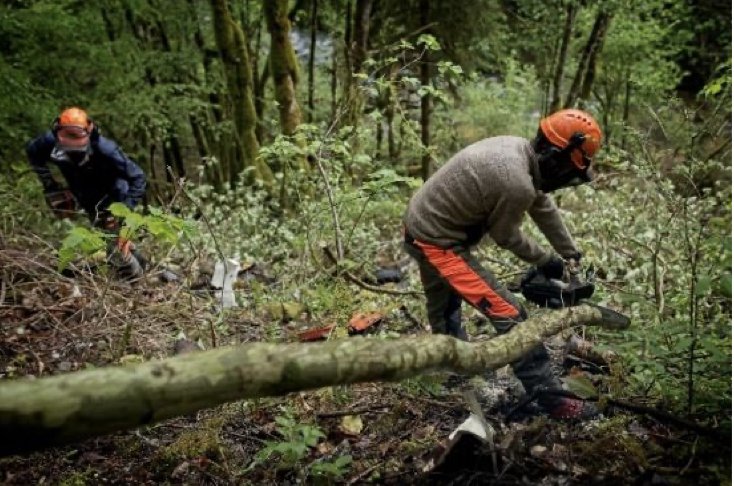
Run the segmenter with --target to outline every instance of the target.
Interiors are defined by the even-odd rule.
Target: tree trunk
[[[337,94],[338,68],[338,51],[337,47],[338,45],[337,38],[334,36],[332,44],[332,59],[330,76],[331,74],[330,89],[331,97],[330,124],[336,122],[337,112]]]
[[[288,0],[263,0],[263,7],[271,39],[270,62],[270,67],[275,90],[275,98],[279,106],[280,123],[282,132],[286,135],[293,135],[302,121],[301,110],[296,98],[296,87],[298,80],[298,62],[292,45],[289,38],[290,22],[287,17],[288,5]]]
[[[612,15],[608,13],[600,14],[597,19],[600,23],[598,31],[597,40],[593,45],[589,55],[589,59],[582,83],[579,100],[582,107],[584,102],[588,101],[590,97],[596,70],[596,63],[598,56],[602,49],[608,29],[612,19]]]
[[[625,77],[625,89],[623,111],[623,116],[622,120],[624,125],[628,125],[629,121],[630,105],[632,85],[631,74],[628,66]],[[620,144],[622,149],[625,150],[626,148],[626,130],[622,130],[622,139]]]
[[[370,19],[372,0],[356,0],[353,18],[353,37],[344,36],[348,41],[346,50],[347,56],[347,70],[345,74],[345,101],[347,105],[347,113],[343,124],[352,126],[355,132],[361,118],[365,102],[363,93],[358,84],[364,82],[360,79],[364,71],[364,61],[366,60],[369,35]],[[347,7],[351,8],[351,1]],[[348,31],[352,32],[351,25]]]
[[[577,8],[574,4],[569,4],[566,10],[566,16],[560,48],[553,80],[553,93],[549,113],[557,111],[561,108],[561,84],[567,56],[568,48],[573,29]]]
[[[233,18],[226,0],[210,0],[213,14],[213,21],[216,41],[224,69],[237,134],[236,138],[239,154],[237,163],[233,163],[230,172],[230,183],[234,184],[244,168],[254,167],[254,177],[262,181],[270,188],[274,180],[271,170],[264,162],[258,159],[259,144],[255,133],[257,121],[253,98],[253,79],[245,34]]]
[[[421,131],[421,140],[423,149],[423,153],[421,159],[421,173],[423,180],[427,180],[432,173],[430,146],[431,140],[430,121],[432,106],[432,101],[430,93],[426,92],[421,98],[421,113],[420,117]],[[431,83],[431,74],[430,65],[428,57],[428,51],[426,51],[420,65],[420,79],[422,87],[429,87]],[[420,0],[420,11],[421,25],[428,25],[429,21],[430,5],[430,0]]]
[[[517,326],[507,334],[488,341],[470,344],[445,335],[433,335],[393,340],[353,338],[317,343],[276,344],[255,343],[206,351],[133,366],[110,367],[33,380],[6,381],[0,384],[0,436],[13,439],[0,441],[0,455],[14,454],[144,425],[236,400],[279,395],[322,387],[380,380],[398,380],[428,372],[446,370],[472,374],[498,368],[516,360],[546,338],[566,328],[582,324],[595,324],[617,329],[622,327],[618,320],[605,318],[599,308],[580,306],[535,317]]]
[[[218,164],[210,166],[206,171],[208,182],[212,184],[218,191],[223,189],[225,181],[224,174],[228,173],[228,168],[230,164],[230,158],[227,150],[223,150],[214,133],[214,127],[222,121],[221,91],[210,90],[209,95],[202,97],[202,101],[210,106],[202,109],[198,116],[189,115],[193,134],[198,147],[202,147],[199,152],[202,162],[206,156],[212,156],[216,158]],[[196,77],[201,85],[205,87],[210,76],[211,67],[214,60],[218,58],[218,53],[213,49],[208,48],[198,18],[198,13],[195,0],[188,0],[188,4],[190,15],[197,20],[196,26],[193,37],[194,44],[201,54],[201,62],[202,72]]]
[[[310,44],[308,64],[308,106],[307,119],[309,123],[313,121],[314,117],[314,105],[315,83],[315,63],[316,41],[317,26],[318,4],[318,0],[311,0],[310,38]]]
[[[598,46],[602,44],[611,16],[612,15],[604,11],[600,10],[596,18],[587,42],[582,52],[574,78],[566,99],[564,106],[568,108],[574,106],[578,100],[582,84],[587,75],[587,71],[590,65],[593,65],[596,56],[599,51]]]

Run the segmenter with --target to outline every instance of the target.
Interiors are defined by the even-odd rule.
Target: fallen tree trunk
[[[278,395],[332,385],[383,380],[397,380],[436,370],[449,370],[470,374],[501,367],[517,359],[545,338],[569,327],[584,324],[620,328],[620,321],[609,318],[597,308],[585,305],[543,315],[524,322],[507,334],[488,341],[471,344],[441,334],[393,340],[354,338],[318,343],[273,344],[255,343],[190,354],[138,365],[91,370],[33,380],[10,381],[0,384],[0,437],[0,455],[16,454],[148,424],[235,400]]]

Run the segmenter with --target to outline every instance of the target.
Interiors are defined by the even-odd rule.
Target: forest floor
[[[726,484],[731,472],[731,440],[708,436],[646,414],[607,409],[604,417],[586,422],[563,422],[523,411],[507,418],[519,398],[514,384],[501,369],[489,383],[474,377],[469,383],[478,393],[482,411],[496,435],[489,445],[468,435],[451,443],[448,435],[470,415],[470,405],[448,374],[432,374],[396,383],[367,383],[327,388],[280,397],[237,402],[149,426],[36,453],[0,459],[0,483],[10,485],[41,484],[361,484],[637,484],[641,485]],[[296,333],[293,322],[282,319],[274,331],[272,317],[257,310],[239,308],[226,312],[226,327],[212,312],[212,300],[179,283],[161,283],[155,274],[131,287],[82,270],[69,277],[56,273],[53,253],[30,238],[25,245],[0,246],[0,380],[49,375],[103,366],[117,366],[170,356],[184,348],[181,333],[195,337],[206,346],[269,340],[290,341]],[[388,314],[378,327],[403,334],[427,332],[406,313]],[[295,454],[264,454],[279,444]],[[317,438],[313,447],[303,447],[309,435]],[[574,366],[572,373],[585,373]]]

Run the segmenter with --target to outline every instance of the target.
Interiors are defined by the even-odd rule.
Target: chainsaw
[[[584,278],[580,278],[581,270],[579,264],[572,260],[566,268],[562,279],[552,279],[547,277],[534,266],[528,271],[520,282],[519,289],[523,296],[529,301],[539,306],[555,309],[579,305],[581,300],[590,298],[594,292],[594,270],[590,268],[586,270]]]
[[[611,309],[586,301],[593,295],[595,288],[595,273],[592,267],[584,271],[584,277],[580,278],[581,270],[578,262],[572,260],[568,264],[561,279],[552,279],[547,277],[534,266],[526,272],[519,285],[509,289],[514,292],[521,292],[525,299],[541,307],[556,309],[575,306],[582,304],[594,307],[600,311],[608,325],[613,326],[618,329],[627,329],[631,322],[629,317]]]

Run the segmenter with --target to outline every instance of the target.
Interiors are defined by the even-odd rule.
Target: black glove
[[[563,259],[559,257],[554,255],[547,262],[542,265],[537,266],[538,270],[548,279],[562,279],[565,267],[565,263]]]
[[[48,191],[44,192],[44,196],[48,205],[56,217],[60,219],[72,217],[76,208],[76,202],[72,193],[68,190],[62,190],[58,191]]]

